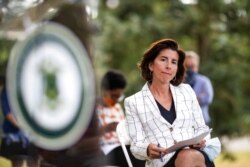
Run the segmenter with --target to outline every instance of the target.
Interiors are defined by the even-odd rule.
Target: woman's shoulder
[[[179,89],[184,90],[182,89],[186,90],[190,90],[191,89],[192,90],[191,86],[189,84],[185,83],[182,83],[177,86],[173,86],[174,89]]]
[[[193,89],[189,84],[186,83],[182,83],[177,86],[172,86],[175,88],[172,88],[176,91],[174,92],[178,92],[184,95],[186,94],[187,95],[194,95],[192,96],[196,97],[195,93]]]
[[[135,99],[143,97],[142,96],[142,95],[141,91],[139,91],[125,98],[125,101],[130,101]]]
[[[145,93],[145,92],[149,91],[147,83],[142,87],[142,89],[141,90],[133,94],[132,94],[124,99],[126,100],[124,101],[134,100],[140,98],[142,98]]]

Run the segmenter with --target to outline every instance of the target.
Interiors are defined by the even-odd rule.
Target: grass
[[[8,160],[2,157],[0,157],[0,167],[11,167],[11,162]]]
[[[250,160],[250,152],[235,152],[233,153],[224,153],[220,154],[220,156],[215,159],[215,166],[218,167],[244,167],[249,166]],[[7,160],[1,157],[0,158],[0,167],[11,167],[10,161]]]
[[[232,152],[234,153],[225,154],[225,153],[220,155],[220,156],[215,159],[215,166],[218,167],[244,167],[249,166],[250,162],[249,157],[250,159],[250,152]]]

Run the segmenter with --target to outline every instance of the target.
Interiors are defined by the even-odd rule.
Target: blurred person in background
[[[207,76],[203,75],[198,72],[199,70],[200,59],[198,55],[198,54],[193,51],[186,51],[186,53],[185,66],[187,70],[186,73],[186,77],[185,82],[189,84],[194,90],[196,94],[198,101],[202,110],[203,116],[205,120],[205,122],[208,126],[210,124],[211,120],[209,112],[209,106],[212,102],[214,94],[212,85],[210,80]]]
[[[1,76],[1,83],[2,87],[1,92],[1,109],[4,117],[2,127],[3,131],[3,135],[1,143],[0,151],[0,155],[7,158],[11,160],[13,164],[14,167],[16,163],[20,163],[18,161],[22,159],[31,160],[27,162],[32,164],[28,165],[29,166],[33,166],[35,162],[36,163],[38,159],[38,155],[37,150],[35,147],[29,140],[20,128],[20,127],[13,112],[9,102],[9,98],[7,89],[6,84],[6,78],[5,76]]]
[[[104,154],[104,158],[107,164],[105,165],[112,165],[122,167],[127,167],[128,165],[116,132],[117,124],[121,121],[125,119],[125,115],[123,109],[119,103],[123,100],[124,94],[124,90],[127,84],[127,82],[124,76],[120,71],[112,69],[105,73],[101,81],[101,98],[97,106],[97,112],[100,124],[101,133],[102,135],[100,141],[100,145],[102,150]],[[137,160],[132,156],[129,151],[133,165],[138,167],[141,166],[145,166],[145,162]]]

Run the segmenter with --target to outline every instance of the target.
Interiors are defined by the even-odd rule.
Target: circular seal
[[[16,43],[11,52],[7,70],[7,84],[10,97],[10,102],[12,109],[16,116],[21,126],[30,138],[32,142],[40,147],[51,150],[57,150],[66,148],[74,144],[83,134],[87,128],[93,112],[95,103],[95,81],[94,72],[90,58],[80,41],[69,29],[57,23],[50,22],[40,26],[39,28],[25,39]]]

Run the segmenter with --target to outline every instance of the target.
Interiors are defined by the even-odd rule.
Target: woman
[[[116,131],[117,124],[121,121],[125,119],[124,111],[119,103],[123,98],[123,93],[126,86],[127,82],[124,76],[120,71],[114,70],[109,70],[102,79],[101,83],[101,87],[102,95],[101,100],[97,107],[98,118],[99,118],[101,134],[102,134],[100,142],[102,151],[104,152],[105,165],[109,165],[123,167],[127,167],[128,165],[118,138]],[[132,163],[137,167],[144,166],[145,162],[138,160],[131,156]]]
[[[203,116],[194,92],[190,86],[182,83],[185,72],[184,64],[185,54],[174,40],[168,39],[163,39],[153,43],[145,53],[139,65],[142,76],[147,82],[139,92],[125,99],[126,116],[128,125],[128,131],[132,141],[130,149],[134,156],[139,159],[146,160],[146,166],[158,167],[162,166],[169,167],[178,166],[176,167],[214,166],[213,162],[211,162],[205,152],[201,150],[205,147],[205,139],[195,145],[169,153],[167,148],[173,145],[177,142],[194,137],[199,134],[208,131],[208,126],[205,125]]]

